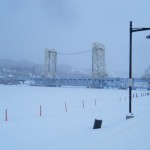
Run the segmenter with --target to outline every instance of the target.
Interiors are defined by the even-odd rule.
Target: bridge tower
[[[56,75],[56,71],[57,57],[57,53],[55,49],[50,49],[46,48],[45,51],[45,56],[44,71],[44,75],[47,77],[55,77]]]
[[[105,49],[104,45],[103,45],[99,43],[95,42],[94,44],[93,42],[92,53],[92,76],[95,77],[102,77],[106,76],[105,60]]]

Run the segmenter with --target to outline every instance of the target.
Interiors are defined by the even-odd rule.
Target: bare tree
[[[143,78],[148,79],[150,79],[150,66],[149,64],[148,68],[145,69],[144,72]]]

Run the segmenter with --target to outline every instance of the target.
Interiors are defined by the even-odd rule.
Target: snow
[[[134,95],[132,106],[134,114],[134,118],[126,120],[126,116],[128,113],[128,90],[106,89],[98,89],[70,87],[36,87],[25,85],[0,85],[1,96],[0,105],[0,150],[50,150],[48,149],[56,150],[100,150],[98,149],[107,150],[134,150],[132,149],[141,150],[149,150],[150,148],[149,138],[150,132],[149,128],[150,120],[150,99],[149,95],[145,95],[150,91],[138,90],[133,91]],[[94,121],[96,119],[102,119],[103,121],[101,129],[93,129]],[[8,121],[5,121],[5,112],[6,108],[8,112]],[[42,116],[40,116],[40,104],[42,107]],[[67,113],[65,109],[65,102],[67,106]],[[137,93],[138,97],[134,97]],[[83,106],[83,100],[84,102],[84,109]],[[96,107],[95,104],[95,99],[96,101]]]

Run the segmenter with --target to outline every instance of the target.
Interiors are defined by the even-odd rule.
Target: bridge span
[[[82,86],[92,88],[113,88],[122,89],[126,89],[128,88],[128,84],[129,82],[128,78],[57,78],[40,77],[38,78],[33,78],[31,81],[30,85],[33,86],[48,86],[53,87],[70,86]],[[133,89],[141,88],[146,89],[150,89],[150,80],[135,78],[133,81],[132,85]]]

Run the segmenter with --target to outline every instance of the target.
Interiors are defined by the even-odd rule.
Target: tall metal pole
[[[129,113],[132,113],[132,21],[130,21],[130,32],[129,30],[130,34],[130,41],[129,56]]]
[[[150,30],[150,28],[132,28],[132,21],[130,21],[130,25],[129,34],[130,35],[129,39],[130,37],[129,44],[130,42],[129,47],[129,113],[133,116],[126,116],[126,120],[127,119],[134,117],[132,113],[132,86],[133,82],[132,77],[132,33],[134,32],[138,32],[143,31]],[[145,37],[148,38],[150,38],[150,36]]]

